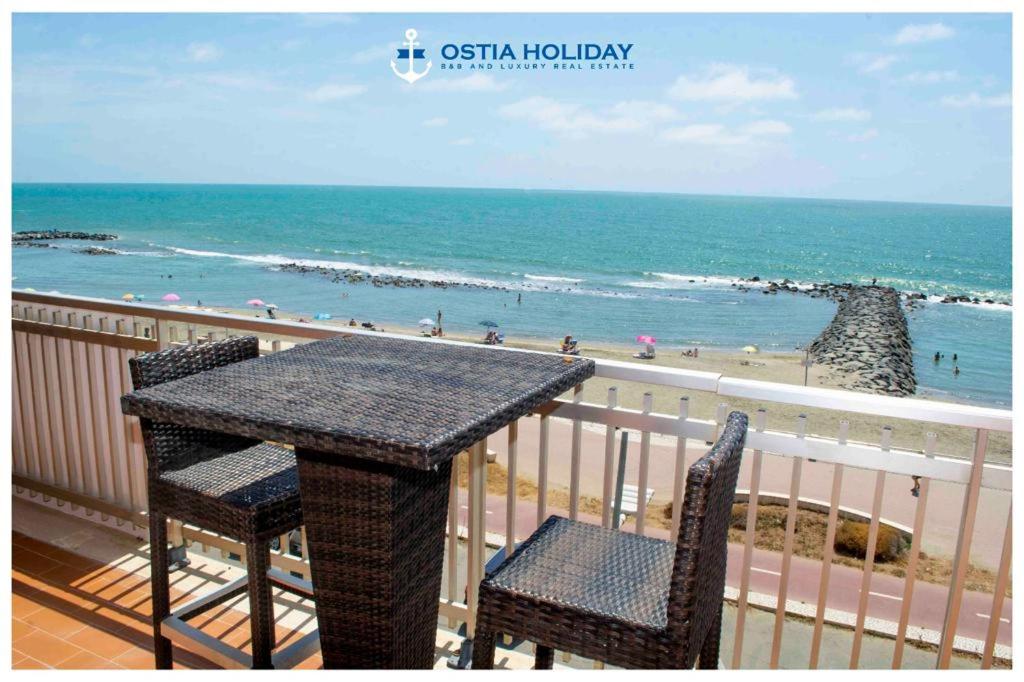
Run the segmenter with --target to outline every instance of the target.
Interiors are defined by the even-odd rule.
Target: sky
[[[15,14],[13,24],[13,174],[15,182],[123,182],[335,184],[633,191],[1003,205],[1011,204],[1011,18],[1001,14],[711,14],[691,15],[365,14]],[[521,53],[523,44],[631,44],[628,69],[510,70],[512,62],[444,60],[441,46],[505,42]],[[412,85],[395,76],[390,65],[408,28],[415,28],[432,70]]]

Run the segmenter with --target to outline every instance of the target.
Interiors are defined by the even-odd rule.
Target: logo
[[[415,40],[418,34],[416,30],[411,28],[404,32],[407,40],[402,44],[406,47],[397,49],[397,59],[407,59],[407,70],[403,73],[398,70],[395,58],[390,61],[392,71],[400,78],[411,84],[428,74],[432,66],[432,61],[427,61],[425,70],[421,72],[415,72],[415,60],[425,60],[425,50],[415,48],[420,44]]]

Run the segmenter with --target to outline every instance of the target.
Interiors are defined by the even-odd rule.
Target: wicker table
[[[328,668],[429,668],[433,663],[452,457],[594,374],[594,362],[585,359],[366,335],[346,334],[266,356],[226,366],[130,393],[122,398],[123,412],[156,420],[295,445],[324,666]]]

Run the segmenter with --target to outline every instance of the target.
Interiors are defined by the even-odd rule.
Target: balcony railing
[[[955,651],[978,655],[981,669],[1010,658],[1006,601],[1010,575],[1012,469],[1007,465],[985,460],[995,438],[1007,449],[1013,421],[1008,410],[732,378],[718,374],[598,359],[596,378],[491,437],[492,454],[478,448],[454,465],[447,532],[467,544],[467,552],[458,552],[459,542],[448,542],[446,599],[440,604],[440,614],[473,630],[477,585],[483,575],[487,544],[509,550],[534,529],[532,504],[538,525],[552,511],[611,525],[619,429],[640,434],[635,482],[641,492],[651,486],[652,464],[671,470],[671,518],[659,529],[644,494],[640,496],[630,531],[675,538],[686,468],[716,436],[730,406],[753,413],[744,474],[748,529],[754,529],[766,483],[789,480],[788,491],[780,496],[787,506],[783,551],[775,572],[755,567],[755,532],[748,532],[730,561],[739,571],[726,596],[737,606],[731,665],[740,668],[749,608],[775,612],[769,664],[778,667],[787,613],[814,620],[806,664],[817,668],[827,624],[853,630],[849,667],[858,667],[865,633],[893,638],[892,668],[900,668],[908,642],[937,646],[936,667],[947,668]],[[130,389],[127,358],[161,348],[245,334],[259,335],[264,353],[339,334],[382,334],[378,332],[62,295],[13,292],[13,481],[16,494],[101,523],[146,532],[145,456],[137,420],[121,415],[118,397]],[[840,517],[852,514],[868,521],[867,547],[854,608],[843,610],[829,604],[834,541]],[[828,511],[822,559],[814,568],[816,599],[792,599],[797,510],[804,503]],[[948,542],[951,565],[943,614],[933,623],[913,605],[924,538],[930,533]],[[872,588],[878,576],[874,559],[880,527],[896,525],[911,537],[900,594],[880,595],[899,604],[898,613],[887,619]],[[993,557],[994,585],[990,602],[979,613],[975,593],[970,614],[962,612],[973,546],[980,537]],[[239,543],[194,527],[172,523],[171,540],[242,555]],[[655,413],[651,391],[644,394],[637,409],[619,405],[620,390],[635,384],[679,394],[675,414]],[[284,537],[272,560],[278,567],[308,576],[302,531],[296,542]],[[498,453],[504,459],[507,484],[501,493],[487,483],[488,460]],[[762,594],[751,589],[753,572],[777,574],[776,594]],[[717,404],[711,414],[691,414],[691,396],[711,394]],[[525,461],[535,474],[536,490],[523,491]],[[602,403],[583,401],[592,384],[600,387]],[[978,528],[979,508],[998,524]],[[582,481],[600,480],[600,490],[583,490]],[[955,443],[971,442],[970,453],[953,452]],[[768,415],[792,428],[768,428]],[[813,422],[798,412],[807,409],[819,415]],[[569,480],[552,481],[551,472],[558,470]],[[939,521],[928,524],[930,503]],[[422,339],[426,343],[459,343],[441,339]],[[975,625],[964,635],[965,622]]]

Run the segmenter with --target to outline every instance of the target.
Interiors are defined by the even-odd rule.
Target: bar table
[[[437,624],[452,457],[594,375],[594,361],[582,358],[345,332],[334,337],[136,391],[121,397],[123,413],[160,421],[295,445],[324,668],[431,668]]]

